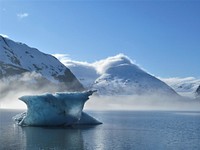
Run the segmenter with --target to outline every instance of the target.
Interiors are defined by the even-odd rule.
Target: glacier
[[[100,124],[102,123],[98,121],[84,112],[82,112],[85,103],[89,98],[95,91],[93,90],[89,90],[91,91],[77,92],[61,92],[53,94],[48,93],[40,95],[35,95],[23,96],[19,98],[22,101],[27,105],[27,112],[24,112],[13,117],[13,119],[18,125],[23,126],[60,126],[81,125],[95,125]]]

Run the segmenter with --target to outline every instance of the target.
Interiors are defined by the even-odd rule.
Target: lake
[[[0,149],[17,150],[68,150],[181,150],[185,149],[190,150],[200,150],[200,112],[170,111],[87,111],[87,113],[104,123],[96,126],[89,126],[73,127],[61,128],[55,127],[51,128],[47,127],[21,127],[15,124],[12,119],[13,116],[23,111],[21,110],[10,110],[0,109]]]

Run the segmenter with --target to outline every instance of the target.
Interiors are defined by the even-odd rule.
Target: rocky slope
[[[68,68],[64,65],[57,59],[51,55],[41,52],[37,49],[36,48],[32,48],[23,43],[15,42],[7,38],[0,36],[0,77],[1,79],[6,77],[20,75],[29,72],[29,73],[34,72],[41,75],[41,78],[45,80],[47,82],[52,83],[56,85],[62,85],[63,90],[75,91],[79,91],[84,89],[82,85]]]

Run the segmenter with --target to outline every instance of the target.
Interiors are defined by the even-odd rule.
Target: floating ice
[[[62,93],[49,94],[25,96],[20,97],[19,99],[26,103],[28,109],[27,112],[22,113],[15,116],[13,118],[17,123],[18,125],[27,126],[60,126],[64,126],[76,124],[100,124],[100,122],[85,113],[82,113],[82,110],[86,101],[88,100],[90,95],[92,95],[94,91],[87,91],[85,92],[76,92],[70,93],[66,92]]]

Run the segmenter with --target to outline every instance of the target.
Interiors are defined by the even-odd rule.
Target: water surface
[[[92,111],[86,112],[104,123],[102,125],[65,128],[29,127],[21,127],[17,125],[12,121],[12,117],[16,114],[23,111],[17,110],[0,110],[0,149],[11,149],[40,150],[44,149],[53,150],[60,150],[64,149],[71,150],[113,150],[122,150],[126,149],[129,150],[133,149],[148,150],[180,150],[184,149],[193,150],[200,150],[200,112],[153,111]]]

